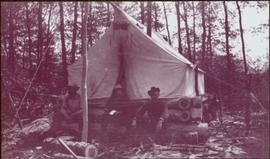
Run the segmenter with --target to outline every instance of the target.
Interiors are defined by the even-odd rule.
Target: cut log
[[[85,155],[86,151],[91,152],[90,156],[92,154],[93,150],[97,153],[97,149],[95,145],[84,142],[78,141],[70,141],[66,140],[65,143],[76,155],[83,156]],[[56,138],[47,138],[43,140],[44,146],[46,149],[50,149],[58,151],[64,153],[68,153],[68,152],[59,142]],[[89,150],[90,149],[92,150]]]
[[[57,153],[53,155],[54,158],[61,159],[74,159],[74,157],[72,155],[63,153]],[[77,155],[78,159],[84,159],[86,158],[82,156],[78,156]]]

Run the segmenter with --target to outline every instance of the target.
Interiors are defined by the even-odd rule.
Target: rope
[[[215,77],[209,74],[205,73],[205,75],[213,79],[226,85],[232,88],[232,89],[241,91],[245,93],[249,93],[248,94],[253,100],[254,98],[253,102],[260,106],[263,111],[266,112],[266,110],[263,106],[259,100],[252,91],[250,91],[246,89],[237,87],[230,83]]]

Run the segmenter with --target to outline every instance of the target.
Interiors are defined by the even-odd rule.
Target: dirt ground
[[[269,158],[269,123],[268,116],[261,117],[257,117],[252,120],[250,133],[248,137],[244,136],[245,128],[244,118],[238,115],[227,115],[223,117],[223,125],[218,121],[214,121],[209,124],[210,134],[205,143],[196,144],[196,145],[168,142],[164,146],[151,141],[150,142],[137,145],[119,142],[109,143],[104,143],[97,141],[93,144],[96,150],[95,158]],[[69,155],[62,158],[72,158],[68,152],[60,152],[59,149],[52,147],[46,148],[42,140],[38,140],[34,145],[31,141],[36,141],[40,136],[31,134],[27,135],[19,135],[14,132],[7,133],[7,129],[4,134],[2,131],[2,158],[7,159],[11,158],[18,159],[37,159],[60,158],[55,154],[64,153]],[[39,130],[46,129],[46,126],[39,126]]]

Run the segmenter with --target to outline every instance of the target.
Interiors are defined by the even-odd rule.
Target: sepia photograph
[[[1,158],[6,159],[159,159],[244,158],[270,158],[269,145],[269,1],[1,1]]]

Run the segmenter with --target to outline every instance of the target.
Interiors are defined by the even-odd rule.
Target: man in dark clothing
[[[117,116],[118,122],[122,124],[127,121],[121,119],[126,115],[125,108],[127,101],[128,103],[128,98],[126,95],[124,88],[119,84],[117,84],[114,88],[112,92],[112,94],[108,101],[107,101],[105,110],[104,111],[102,127],[106,130],[107,126],[112,119],[116,119],[116,115]],[[118,117],[120,116],[121,118]]]
[[[149,101],[146,104],[142,105],[135,115],[135,117],[132,122],[132,126],[135,127],[136,127],[138,118],[142,118],[145,114],[146,112],[148,116],[147,120],[148,118],[146,125],[148,129],[149,127],[150,132],[159,132],[164,126],[164,122],[168,116],[168,110],[167,106],[164,102],[159,99],[160,89],[155,87],[152,87],[151,90],[148,91],[148,95],[151,97]]]
[[[82,128],[82,113],[81,100],[80,96],[77,92],[77,91],[79,88],[79,87],[75,85],[76,86],[68,86],[67,88],[68,94],[63,96],[62,98],[63,102],[62,105],[58,111],[54,114],[53,121],[53,129],[59,130],[65,130],[67,129],[74,130],[75,133],[77,131],[79,134]]]
[[[217,117],[217,112],[218,112],[220,108],[219,109],[220,105],[220,101],[216,96],[216,95],[211,94],[207,96],[207,100],[203,101],[203,117],[204,117],[203,119],[204,121],[209,123],[211,121],[216,119]]]

